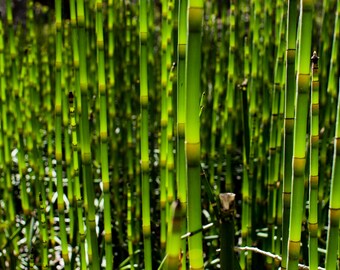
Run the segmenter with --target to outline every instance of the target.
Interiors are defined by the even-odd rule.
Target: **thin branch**
[[[182,240],[186,238],[190,237],[198,233],[208,229],[214,225],[213,221],[212,223],[206,224],[208,225],[203,225],[203,227],[197,230],[192,232],[188,232],[185,234],[181,236],[181,238]]]
[[[273,254],[269,252],[267,252],[255,247],[250,247],[247,246],[243,247],[234,247],[235,251],[250,251],[264,255],[272,258],[281,262],[282,260],[283,259],[279,256],[275,254]],[[309,270],[309,266],[307,266],[302,264],[298,264],[298,268],[301,270]],[[318,270],[325,270],[325,268],[319,267],[318,266]]]

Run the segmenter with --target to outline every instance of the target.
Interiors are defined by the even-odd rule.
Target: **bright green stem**
[[[64,194],[63,189],[63,168],[62,164],[63,160],[62,135],[62,71],[62,39],[61,14],[62,0],[55,1],[56,19],[56,59],[55,63],[56,71],[56,86],[55,113],[56,117],[55,124],[55,155],[57,163],[56,169],[57,175],[57,191],[58,197],[57,202],[59,217],[60,231],[60,235],[62,247],[62,256],[64,260],[65,266],[66,269],[70,269],[70,260],[68,254],[68,246],[66,230],[65,215],[65,209],[63,197]]]
[[[194,1],[190,0],[188,4],[187,23],[188,29],[186,53],[186,85],[187,89],[186,94],[186,107],[191,109],[186,111],[186,125],[185,129],[187,177],[187,190],[191,192],[187,193],[188,206],[187,209],[188,231],[196,231],[202,227],[201,220],[201,192],[200,169],[200,125],[199,114],[200,112],[199,103],[201,95],[201,83],[200,79],[201,65],[201,33],[203,13],[203,1]],[[203,269],[202,233],[200,232],[189,238],[189,256],[190,266],[192,270]]]
[[[149,174],[149,151],[148,140],[149,142],[148,133],[148,84],[147,61],[147,56],[148,52],[147,47],[148,34],[147,29],[147,0],[140,0],[140,75],[140,96],[141,118],[141,129],[140,133],[141,139],[141,160],[142,182],[142,222],[144,245],[144,268],[148,270],[152,269],[151,237],[150,210],[150,197]]]
[[[328,232],[327,238],[326,257],[326,269],[329,270],[337,269],[337,258],[339,231],[340,207],[340,203],[338,198],[340,191],[340,141],[340,99],[338,99],[337,110],[336,124],[336,128],[334,142],[334,146],[333,163],[331,180],[330,199],[329,203]],[[340,87],[339,89],[338,95],[340,92]]]
[[[79,82],[81,94],[81,104],[80,127],[81,157],[82,163],[82,167],[85,203],[86,221],[87,233],[86,233],[88,244],[88,251],[89,265],[91,269],[97,270],[100,266],[98,250],[98,244],[96,230],[94,195],[94,191],[91,167],[91,149],[88,112],[88,87],[87,64],[86,55],[87,43],[87,39],[85,27],[85,15],[84,0],[77,0],[77,16],[79,40],[78,39],[79,51],[79,68],[80,78]]]
[[[318,193],[319,171],[319,90],[318,67],[318,58],[315,51],[312,58],[312,73],[311,94],[310,117],[310,162],[309,185],[309,217],[308,221],[309,231],[309,265],[311,270],[316,270],[318,267],[318,209]]]
[[[77,132],[77,126],[75,114],[74,97],[73,92],[69,92],[69,110],[70,118],[69,116],[70,121],[72,140],[72,152],[73,156],[72,160],[73,162],[72,166],[73,172],[72,176],[74,179],[74,192],[76,207],[77,216],[78,232],[78,238],[80,249],[80,261],[82,270],[86,269],[85,246],[85,232],[83,218],[83,199],[81,193],[80,183],[79,176],[79,160]]]
[[[161,181],[160,195],[161,227],[161,233],[160,237],[161,247],[164,251],[166,244],[166,235],[167,231],[166,229],[167,223],[166,206],[167,192],[166,188],[167,184],[167,170],[166,166],[167,162],[168,142],[167,135],[168,117],[167,104],[168,100],[167,95],[167,84],[168,76],[167,61],[168,41],[167,43],[168,35],[168,29],[169,27],[167,19],[168,7],[168,1],[163,0],[161,13],[162,19],[161,44],[161,151],[160,155]]]
[[[295,78],[295,54],[297,14],[297,8],[296,10],[297,0],[290,0],[288,3],[286,39],[287,46],[286,47],[286,71],[285,94],[284,126],[284,136],[283,149],[284,153],[283,164],[283,190],[282,199],[283,203],[282,224],[282,265],[283,269],[286,269],[287,253],[287,248],[289,228],[290,203],[291,197],[292,162],[293,150],[293,134],[294,120],[295,84],[294,86]]]
[[[307,123],[309,90],[310,76],[310,55],[312,31],[312,25],[313,3],[312,1],[301,0],[300,4],[299,39],[298,64],[298,70],[296,82],[296,93],[295,112],[294,135],[293,158],[292,192],[290,214],[289,239],[288,248],[287,269],[290,270],[297,269],[300,252],[301,230],[302,217],[304,216],[304,180],[306,160],[306,139]]]
[[[332,48],[330,63],[329,74],[327,88],[327,92],[334,98],[338,97],[337,96],[338,77],[339,65],[338,61],[339,57],[340,43],[339,39],[340,31],[340,4],[338,0],[337,3],[337,8],[335,16],[335,21]]]
[[[185,153],[185,138],[186,98],[185,72],[186,50],[186,40],[187,4],[187,0],[180,0],[178,7],[179,8],[178,15],[178,44],[177,53],[178,57],[177,62],[177,128],[177,156],[176,167],[177,197],[182,204],[183,212],[186,216],[187,202],[186,176]],[[181,227],[182,229],[182,234],[186,233],[187,228],[186,219],[184,219]],[[186,270],[186,256],[182,256],[182,269]],[[186,240],[183,240],[181,248],[183,253],[186,254]]]
[[[100,150],[101,158],[101,168],[104,199],[104,225],[105,237],[104,235],[105,244],[106,269],[112,269],[113,265],[112,243],[111,226],[111,211],[110,186],[108,160],[108,142],[107,107],[106,79],[105,72],[104,38],[103,31],[103,20],[102,1],[98,0],[96,2],[96,34],[97,56],[98,85],[100,108],[100,130],[101,152]]]
[[[178,270],[180,263],[181,241],[182,223],[184,219],[184,215],[182,205],[179,201],[174,201],[171,206],[171,222],[168,227],[168,239],[169,243],[167,246],[167,270]]]

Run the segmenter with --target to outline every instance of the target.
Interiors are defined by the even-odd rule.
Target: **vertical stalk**
[[[281,123],[279,117],[280,107],[282,95],[281,94],[282,84],[283,64],[284,48],[285,43],[282,39],[284,31],[283,24],[284,15],[282,8],[280,12],[281,23],[279,23],[280,27],[279,33],[277,39],[277,52],[275,64],[274,79],[272,98],[271,118],[270,123],[269,146],[268,192],[269,203],[268,204],[268,215],[267,220],[269,232],[268,246],[270,252],[274,252],[274,232],[276,212],[276,196],[278,188],[279,177],[280,155],[278,151],[278,144],[281,140]]]
[[[83,0],[77,0],[77,6],[78,40],[79,50],[79,70],[80,78],[79,83],[81,95],[81,104],[80,127],[81,158],[85,202],[86,224],[87,231],[86,234],[88,246],[88,251],[89,265],[91,269],[95,270],[99,269],[100,264],[99,261],[98,247],[96,229],[95,213],[93,180],[91,170],[91,142],[89,125],[88,100],[88,92],[87,61],[86,57],[87,49],[87,38],[85,26],[85,9]]]
[[[283,166],[283,188],[282,199],[283,203],[282,224],[282,268],[286,270],[287,253],[287,249],[289,226],[290,205],[291,195],[292,162],[293,150],[293,138],[294,116],[294,107],[295,97],[294,93],[295,85],[294,87],[295,77],[295,57],[297,12],[296,5],[297,7],[297,0],[289,0],[288,2],[286,40],[286,70],[285,93],[284,127],[284,138],[283,147],[284,151]]]
[[[13,195],[12,188],[13,190],[12,182],[10,178],[11,176],[10,167],[11,163],[10,150],[10,140],[8,130],[9,130],[8,115],[9,111],[8,104],[11,97],[8,97],[7,88],[5,63],[5,57],[4,30],[2,20],[0,20],[0,92],[1,120],[1,129],[3,144],[2,142],[3,152],[3,162],[2,166],[4,171],[4,177],[6,180],[7,196],[7,203],[8,219],[10,223],[14,223],[15,219],[15,215]]]
[[[166,54],[167,56],[167,70],[169,70],[167,84],[166,88],[167,104],[168,123],[167,128],[167,147],[166,178],[166,192],[167,196],[166,215],[166,223],[169,224],[171,223],[171,211],[170,207],[175,197],[174,188],[174,165],[173,140],[174,124],[175,114],[173,108],[173,98],[174,78],[176,65],[175,61],[171,66],[171,60],[173,48],[173,44],[172,40],[173,36],[172,34],[173,30],[173,14],[174,4],[172,0],[168,2],[167,25],[168,23],[167,48]]]
[[[310,116],[310,153],[309,194],[309,217],[308,221],[309,233],[309,265],[311,270],[316,270],[318,267],[318,209],[318,199],[319,157],[319,100],[318,57],[314,51],[312,58],[312,74],[311,93]]]
[[[288,250],[287,269],[290,270],[297,269],[300,252],[301,232],[301,228],[304,206],[304,180],[306,160],[306,139],[309,91],[310,75],[310,56],[312,29],[313,1],[305,0],[301,0],[300,3],[299,39],[298,62],[298,69],[296,83],[296,92],[294,134],[293,159],[292,192],[291,202]]]
[[[181,230],[182,221],[184,220],[183,215],[183,210],[182,205],[179,200],[172,202],[171,209],[171,222],[168,227],[168,239],[169,243],[167,246],[167,269],[170,270],[175,270],[179,269],[180,265],[180,258],[181,238],[181,234],[182,228]]]
[[[231,269],[235,269],[236,265],[234,253],[234,239],[235,231],[234,233],[235,224],[234,226],[235,208],[235,193],[222,193],[219,195],[221,207],[221,213],[220,236],[221,248],[220,255],[221,269],[224,270]]]
[[[148,36],[147,21],[147,0],[140,0],[140,50],[140,96],[141,118],[141,130],[140,134],[141,138],[141,161],[142,183],[142,222],[144,245],[144,268],[148,270],[152,269],[151,237],[150,210],[150,198],[149,175],[149,153],[148,138],[149,140],[148,131],[148,83],[147,60],[148,53],[147,46]]]
[[[71,128],[72,142],[72,151],[73,159],[72,157],[73,164],[72,164],[74,183],[74,191],[76,206],[77,215],[78,233],[78,240],[80,251],[80,265],[82,270],[86,269],[85,241],[85,231],[83,219],[83,201],[80,184],[79,169],[79,162],[78,143],[77,124],[75,115],[76,111],[75,104],[74,95],[72,91],[69,91],[69,119]]]
[[[339,193],[340,185],[339,179],[340,171],[340,157],[339,159],[340,152],[339,148],[340,136],[340,99],[338,99],[337,113],[336,126],[336,131],[334,141],[334,145],[333,164],[332,171],[330,197],[328,225],[329,227],[327,237],[326,257],[326,261],[325,265],[327,270],[337,269],[337,255],[338,247],[339,227],[339,223],[340,205],[337,197]]]
[[[56,89],[55,94],[56,95],[55,100],[55,155],[57,163],[56,167],[57,179],[57,192],[58,196],[57,201],[59,218],[60,228],[60,234],[62,246],[62,255],[65,265],[65,269],[70,269],[70,260],[68,254],[68,247],[66,230],[65,215],[65,207],[63,197],[64,194],[63,189],[63,167],[62,163],[63,161],[62,132],[62,68],[63,64],[62,55],[62,16],[61,18],[62,10],[62,0],[55,1],[56,22],[55,20],[56,32],[56,56],[55,67],[56,71],[55,84],[56,82],[55,89]]]
[[[187,0],[180,0],[178,5],[179,9],[178,14],[178,44],[177,53],[178,57],[177,62],[177,153],[176,168],[177,190],[177,196],[182,206],[184,215],[186,215],[187,209],[187,195],[186,183],[187,185],[186,177],[185,152],[185,129],[186,107],[186,87],[185,80],[186,76],[185,72],[186,50],[186,40],[187,4]],[[182,235],[186,233],[187,227],[186,219],[184,218],[182,222]],[[186,239],[182,241],[181,247],[183,254],[186,254]],[[186,270],[186,256],[182,256],[182,270]]]
[[[167,105],[167,85],[168,75],[167,62],[167,58],[168,42],[167,44],[168,30],[167,14],[168,12],[168,0],[163,0],[162,2],[161,19],[162,17],[161,44],[161,136],[160,171],[161,169],[160,176],[161,181],[160,194],[160,200],[161,222],[161,233],[160,237],[161,247],[164,251],[166,244],[166,228],[167,224],[166,209],[166,200],[167,194],[166,190],[167,178],[167,168],[166,170],[167,158],[168,145],[167,134],[168,118]]]
[[[203,0],[189,0],[188,4],[187,23],[188,31],[186,53],[186,85],[187,89],[186,96],[186,125],[185,130],[186,152],[187,180],[187,194],[188,206],[187,210],[188,230],[195,231],[201,228],[201,191],[200,168],[200,139],[199,102],[201,94],[201,83],[200,79],[201,67],[201,35],[203,12]],[[189,238],[189,256],[190,266],[192,270],[197,269],[203,269],[202,231]]]
[[[105,60],[103,26],[103,7],[102,0],[96,0],[96,34],[97,56],[97,67],[98,75],[97,73],[100,108],[100,137],[101,145],[100,149],[101,159],[101,171],[103,188],[104,198],[104,229],[106,269],[113,269],[112,239],[111,230],[111,214],[110,185],[108,161],[108,138],[107,115],[107,96],[105,66]]]
[[[331,97],[336,98],[337,96],[338,77],[339,65],[338,60],[339,56],[340,44],[339,38],[340,32],[340,4],[338,0],[337,3],[337,9],[335,13],[335,22],[333,35],[333,39],[331,55],[329,73],[327,88],[327,93],[329,93]]]

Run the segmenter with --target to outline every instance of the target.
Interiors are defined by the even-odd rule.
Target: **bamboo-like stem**
[[[178,44],[177,53],[178,57],[177,62],[177,154],[176,167],[177,197],[181,203],[183,209],[183,213],[186,217],[187,207],[187,190],[186,186],[187,182],[186,179],[185,150],[185,129],[186,107],[186,86],[185,82],[186,74],[185,76],[186,46],[186,42],[187,4],[187,0],[180,0],[178,7],[179,8],[178,15]],[[185,218],[184,218],[181,225],[182,230],[181,234],[184,234],[187,230],[187,223]],[[186,240],[182,241],[181,249],[184,255],[186,253],[186,247],[187,245]],[[186,256],[182,256],[181,266],[182,264],[182,270],[186,270]]]
[[[179,269],[179,268],[181,264],[180,260],[181,238],[181,234],[182,230],[181,226],[184,219],[183,217],[183,213],[180,201],[174,201],[171,206],[171,215],[172,219],[171,222],[168,227],[168,241],[170,242],[167,246],[167,268],[168,270],[172,270]]]
[[[297,269],[298,262],[300,254],[301,228],[304,205],[304,179],[306,160],[306,137],[307,125],[308,105],[310,74],[310,58],[309,54],[311,47],[312,25],[313,1],[307,1],[301,0],[300,3],[299,39],[298,64],[298,70],[296,82],[296,92],[294,134],[293,163],[292,190],[289,230],[287,268],[289,270]]]
[[[98,84],[100,108],[100,136],[101,146],[100,150],[101,156],[101,171],[103,188],[104,198],[104,229],[106,269],[113,269],[112,237],[111,230],[111,214],[110,185],[108,161],[108,138],[107,115],[107,92],[106,85],[104,45],[103,22],[103,10],[102,12],[103,5],[102,0],[96,0],[96,30],[97,60],[98,80]]]
[[[55,122],[55,155],[57,163],[57,192],[58,196],[57,201],[59,218],[60,228],[60,234],[62,245],[62,255],[65,265],[65,269],[70,269],[70,261],[68,253],[68,245],[66,232],[65,213],[65,208],[63,196],[64,195],[63,188],[63,168],[62,161],[63,163],[62,132],[62,106],[63,108],[62,99],[62,68],[63,64],[62,55],[62,19],[61,15],[62,9],[62,0],[55,1],[56,23],[55,21],[56,29],[56,60],[55,64],[56,74],[56,92],[55,113],[56,117]]]
[[[236,32],[235,28],[236,22],[236,8],[235,1],[231,1],[230,10],[231,13],[229,29],[230,33],[229,40],[229,51],[228,64],[227,71],[228,69],[227,81],[226,96],[225,100],[224,125],[224,130],[223,134],[226,146],[225,148],[228,172],[226,178],[226,191],[231,191],[233,187],[231,170],[228,169],[231,168],[231,163],[233,147],[234,137],[233,127],[234,123],[234,119],[235,93],[235,60],[236,40]]]
[[[219,195],[221,207],[221,214],[220,235],[221,249],[220,253],[221,269],[223,270],[232,269],[236,269],[236,264],[234,254],[234,230],[235,224],[234,226],[235,208],[235,193],[222,193]]]
[[[169,74],[169,77],[167,85],[167,111],[168,115],[167,138],[168,142],[167,161],[167,181],[166,185],[167,191],[167,208],[168,213],[167,218],[167,224],[171,223],[171,216],[170,209],[171,205],[175,198],[174,185],[174,170],[175,164],[174,164],[173,141],[174,118],[173,105],[173,83],[175,71],[176,63],[174,62]]]
[[[161,142],[160,165],[160,170],[161,168],[160,177],[161,177],[160,198],[161,224],[161,230],[160,237],[161,247],[164,251],[166,244],[167,222],[166,207],[167,189],[167,169],[166,167],[167,163],[168,141],[167,137],[168,115],[168,108],[167,104],[168,100],[167,95],[168,67],[167,69],[167,56],[169,47],[168,44],[168,35],[169,27],[167,19],[168,9],[168,0],[162,0],[162,8],[161,12],[162,20],[161,45]]]
[[[79,61],[79,70],[80,78],[79,83],[81,95],[81,104],[80,127],[81,156],[83,180],[85,198],[86,225],[87,229],[86,238],[87,236],[89,265],[94,270],[98,269],[100,265],[98,253],[98,247],[96,231],[95,211],[94,200],[94,192],[91,171],[91,155],[89,126],[88,109],[88,89],[87,66],[86,53],[87,47],[87,40],[85,26],[85,8],[83,0],[77,0],[77,17],[78,29]]]
[[[166,170],[165,183],[166,199],[165,212],[166,214],[165,221],[167,227],[171,222],[171,211],[170,207],[175,197],[174,188],[174,163],[173,142],[174,122],[175,114],[173,108],[173,100],[174,76],[175,72],[176,62],[173,62],[171,67],[171,60],[173,51],[173,47],[174,43],[172,42],[173,36],[173,14],[174,4],[172,0],[167,2],[166,23],[166,49],[165,54],[166,68],[168,77],[166,81],[166,111],[167,115],[166,138]],[[168,242],[167,240],[165,248],[167,249]]]
[[[249,212],[249,208],[253,198],[251,197],[252,192],[251,188],[249,184],[249,172],[253,173],[254,169],[252,165],[253,165],[254,153],[254,147],[252,147],[250,152],[250,144],[251,142],[249,137],[250,133],[249,126],[249,110],[247,94],[249,90],[248,89],[249,65],[249,48],[247,38],[245,38],[245,42],[244,57],[245,61],[244,66],[244,75],[245,79],[239,87],[242,92],[241,94],[242,100],[242,106],[241,106],[243,118],[242,119],[243,130],[245,135],[243,139],[243,163],[244,169],[243,173],[242,194],[242,209],[243,213],[241,221],[241,229],[242,245],[247,245],[251,236],[251,230],[248,228],[251,228],[251,218]],[[245,269],[246,265],[246,258],[244,253],[240,255],[240,263],[241,269]]]
[[[85,238],[85,231],[83,219],[84,215],[83,210],[84,204],[81,187],[80,176],[80,163],[79,159],[80,155],[80,148],[78,144],[79,131],[79,127],[77,124],[77,118],[76,116],[81,114],[81,100],[79,64],[79,56],[78,33],[76,11],[76,4],[75,0],[70,0],[70,14],[72,33],[72,46],[73,60],[74,80],[74,84],[75,90],[69,92],[69,118],[71,130],[72,140],[72,176],[74,183],[74,195],[76,206],[78,233],[77,238],[78,238],[80,258],[80,266],[82,270],[86,268]],[[74,99],[76,95],[78,98]]]
[[[274,252],[275,247],[274,244],[274,231],[276,212],[276,204],[277,200],[276,196],[278,188],[280,163],[280,149],[277,145],[281,143],[281,122],[279,117],[280,109],[282,102],[282,90],[283,64],[283,60],[285,45],[283,38],[284,36],[284,13],[283,8],[281,8],[280,15],[280,26],[277,44],[278,46],[275,64],[274,79],[272,98],[271,118],[270,123],[269,158],[268,187],[268,196],[269,200],[268,205],[268,215],[267,220],[269,231],[268,247],[270,252]],[[272,260],[269,264],[273,264]]]
[[[318,189],[319,167],[319,149],[318,151],[319,143],[319,95],[318,62],[318,57],[314,51],[312,58],[312,73],[311,94],[310,117],[310,163],[309,186],[309,216],[308,220],[309,232],[309,263],[310,269],[317,269],[318,265],[318,229]]]
[[[139,35],[140,43],[140,97],[141,119],[140,143],[141,147],[141,157],[142,189],[142,222],[144,245],[144,266],[146,270],[152,269],[151,235],[150,212],[150,196],[149,173],[149,156],[148,133],[148,110],[149,106],[148,101],[149,97],[148,90],[148,82],[147,57],[148,53],[147,44],[148,39],[147,18],[147,0],[140,0],[140,37]]]
[[[331,182],[329,206],[328,228],[326,254],[326,268],[331,270],[333,269],[337,269],[338,237],[339,239],[339,221],[340,205],[337,199],[336,199],[339,193],[340,185],[339,179],[340,171],[339,172],[340,167],[339,163],[340,161],[339,157],[340,153],[339,147],[340,127],[340,101],[338,98],[337,110],[336,125],[335,129],[334,146],[333,162],[332,171]]]
[[[251,190],[251,197],[252,205],[254,206],[255,202],[260,203],[262,200],[262,181],[257,181],[265,176],[260,176],[262,170],[255,167],[261,167],[261,158],[256,162],[256,157],[263,157],[267,142],[261,143],[261,138],[258,126],[261,120],[259,116],[260,111],[257,105],[261,101],[259,93],[260,93],[261,74],[260,70],[261,57],[260,53],[261,51],[260,34],[259,30],[261,21],[261,2],[255,1],[250,2],[252,8],[251,13],[251,39],[249,40],[250,54],[250,67],[251,65],[249,84],[247,93],[249,101],[249,125],[250,151],[249,167],[250,169],[249,190]],[[260,209],[255,210],[253,206],[248,216],[248,227],[254,229],[248,230],[247,241],[246,245],[249,245],[254,235],[254,230],[255,224],[260,224],[264,221],[260,220],[264,216]],[[264,114],[262,118],[262,131],[267,133],[269,118],[268,107],[267,102],[263,101],[263,108]],[[252,263],[252,254],[248,253],[246,260],[246,267],[249,268]],[[269,95],[265,92],[263,95],[264,99]],[[263,144],[263,148],[259,146]]]
[[[201,94],[200,80],[201,58],[201,33],[203,13],[203,1],[199,0],[195,1],[189,0],[188,4],[187,23],[188,30],[186,52],[186,85],[187,89],[186,94],[186,124],[185,131],[186,153],[187,179],[187,209],[188,231],[194,231],[201,228],[201,214],[201,202],[200,204],[201,196],[200,165],[200,140],[199,101]],[[191,269],[203,269],[202,233],[198,233],[189,239],[189,260]]]
[[[74,194],[74,180],[71,175],[72,163],[71,159],[72,155],[71,138],[70,130],[69,125],[69,105],[68,90],[65,89],[70,89],[69,81],[70,73],[70,67],[72,67],[72,62],[70,44],[70,39],[69,37],[70,33],[70,29],[69,24],[66,24],[64,28],[64,35],[63,39],[65,40],[64,45],[65,51],[64,56],[62,88],[62,124],[64,143],[64,169],[67,181],[66,183],[67,189],[66,199],[67,201],[66,208],[66,212],[68,212],[69,224],[68,223],[69,231],[69,241],[71,248],[76,248],[76,232],[75,215],[76,217]],[[70,265],[71,269],[74,268],[75,256],[70,255]]]
[[[337,2],[337,6],[335,14],[335,22],[333,35],[333,39],[331,55],[329,73],[327,88],[327,93],[331,94],[331,97],[335,98],[337,97],[338,77],[339,65],[337,64],[337,60],[339,57],[340,43],[339,39],[340,31],[340,5],[338,0]]]
[[[136,198],[134,199],[135,203],[135,220],[133,230],[133,242],[135,246],[136,251],[137,250],[141,247],[140,246],[141,241],[140,240],[142,236],[142,215],[141,211],[142,211],[141,199],[142,193],[141,188],[141,164],[140,159],[136,159],[135,162],[135,173],[136,177],[135,186],[135,190]],[[140,126],[141,122],[139,116],[139,121],[137,121],[136,147],[135,155],[138,157],[141,157],[141,140],[140,133],[141,129]],[[141,263],[141,258],[137,257],[135,261],[137,265]]]
[[[294,92],[295,86],[294,84],[295,80],[295,57],[296,35],[297,13],[296,4],[297,6],[297,1],[293,0],[288,1],[286,40],[286,56],[285,54],[286,68],[285,96],[284,125],[284,129],[283,156],[284,154],[283,163],[283,186],[282,201],[283,207],[282,212],[282,268],[286,270],[288,236],[290,208],[291,192],[292,164],[293,146],[294,109],[295,96]]]
[[[108,101],[109,103],[109,110],[108,115],[109,113],[110,118],[112,118],[116,116],[116,110],[114,101],[115,93],[114,89],[115,84],[114,61],[115,38],[114,27],[115,16],[114,1],[112,0],[108,0],[108,7],[107,11],[108,15],[107,21],[108,41],[107,55],[109,68],[108,69],[108,82],[107,87],[109,95]],[[113,126],[113,121],[110,121],[110,130],[112,130]]]
[[[76,110],[75,107],[75,103],[74,96],[73,92],[70,92],[68,97],[69,99],[69,112],[70,116],[69,117],[71,130],[72,140],[72,155],[73,155],[72,159],[73,163],[72,165],[73,173],[72,177],[74,178],[74,191],[76,207],[77,214],[78,236],[78,240],[80,251],[80,265],[82,270],[86,269],[85,240],[85,232],[83,218],[83,200],[81,192],[79,174],[79,158],[78,147],[77,130],[77,126],[75,114]]]

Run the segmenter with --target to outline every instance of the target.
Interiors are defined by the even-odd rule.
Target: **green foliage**
[[[339,186],[339,59],[340,1],[295,1],[139,0],[118,1],[114,0],[56,0],[53,7],[36,3],[32,0],[25,1],[25,18],[17,19],[11,0],[7,0],[0,27],[0,269],[226,269],[297,269],[300,262],[314,269],[325,267],[336,270],[339,239],[339,204],[337,197]],[[235,194],[232,210],[217,200],[221,194]]]

